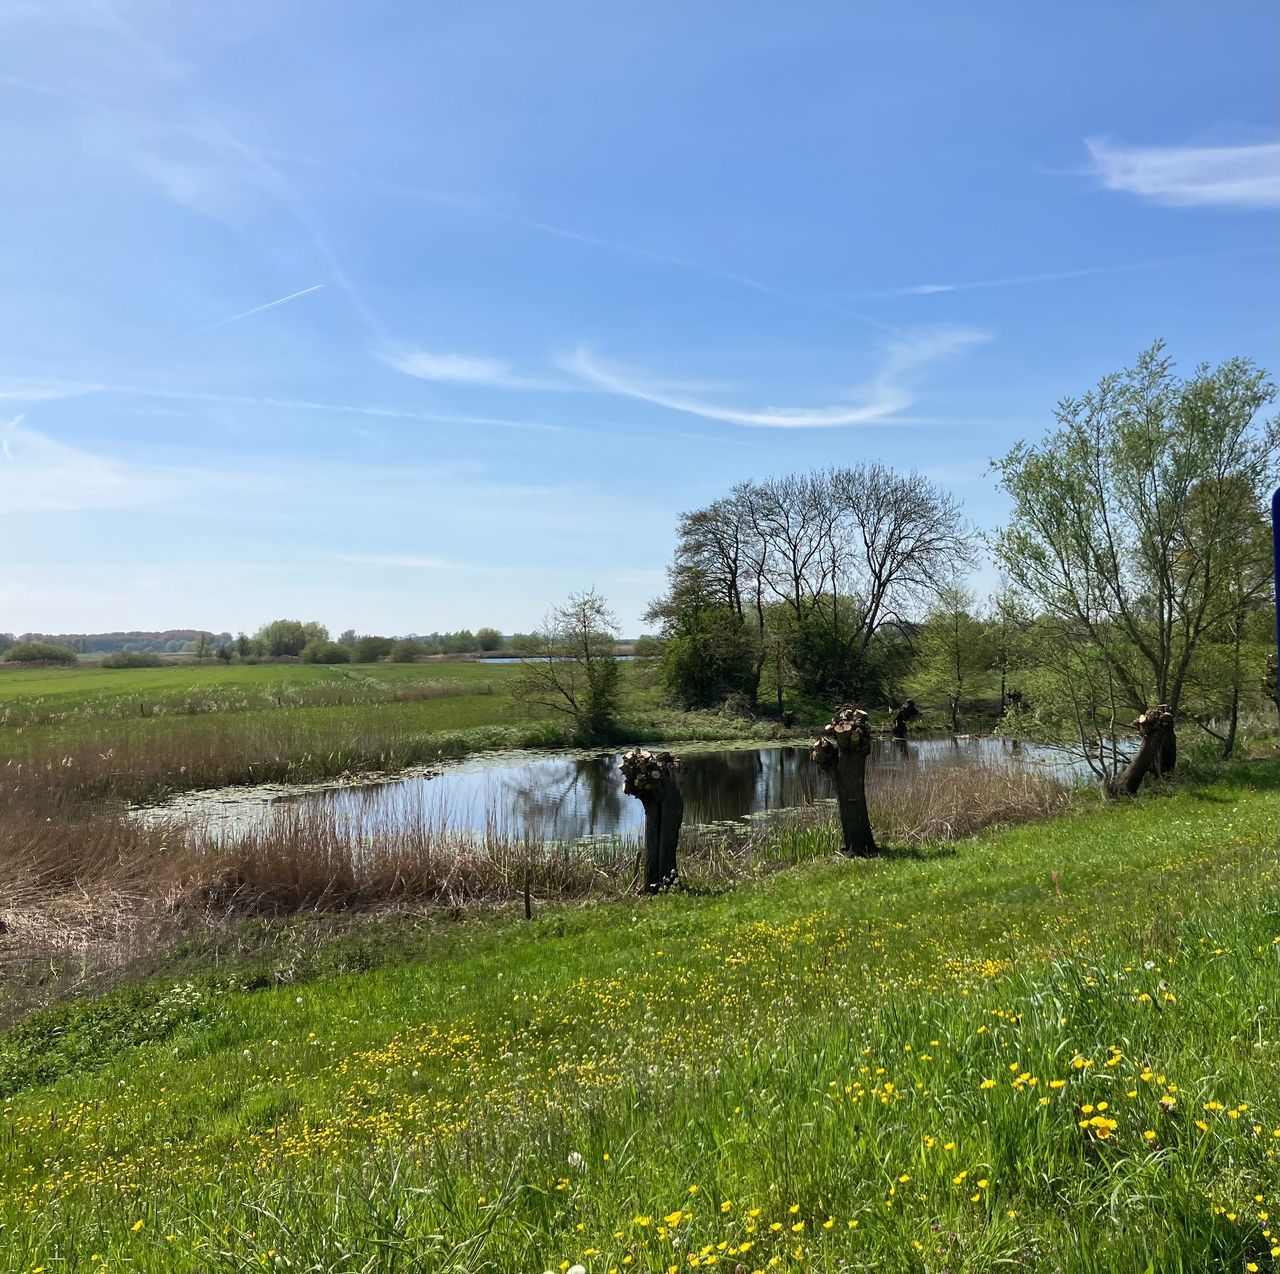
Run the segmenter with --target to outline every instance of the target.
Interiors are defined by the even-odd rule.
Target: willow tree
[[[850,856],[871,856],[878,851],[870,821],[865,788],[866,767],[871,748],[871,733],[868,714],[863,710],[849,705],[838,709],[813,746],[810,758],[832,773],[841,825],[843,853]]]
[[[677,853],[684,808],[683,798],[677,780],[678,761],[670,752],[656,753],[637,748],[623,755],[620,766],[624,779],[624,793],[640,799],[645,815],[644,848],[644,887],[646,892],[653,893],[669,888],[676,882],[678,874]]]
[[[1088,394],[1059,403],[1054,428],[1036,445],[1021,442],[993,466],[1013,505],[1010,521],[994,540],[998,562],[1015,588],[1032,603],[1075,679],[1091,671],[1091,683],[1058,686],[1064,722],[1074,709],[1082,740],[1100,742],[1117,714],[1142,713],[1154,701],[1178,716],[1198,649],[1244,606],[1264,604],[1268,575],[1238,570],[1242,528],[1253,526],[1277,475],[1280,435],[1275,419],[1262,419],[1276,392],[1266,374],[1247,359],[1233,358],[1214,368],[1202,364],[1187,380],[1177,376],[1161,342],[1141,354],[1134,368],[1104,377]],[[1176,737],[1171,727],[1161,731],[1160,769],[1168,773],[1176,756]]]

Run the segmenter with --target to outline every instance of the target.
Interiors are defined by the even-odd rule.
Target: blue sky
[[[1265,3],[891,5],[715,3],[421,5],[320,0],[204,5],[117,0],[0,0],[0,286],[0,630],[252,626],[281,613],[372,632],[485,625],[526,630],[570,590],[594,584],[611,599],[629,633],[662,583],[676,516],[749,477],[874,458],[944,481],[979,527],[998,524],[1002,507],[985,462],[1051,423],[1052,407],[1162,336],[1182,366],[1243,353],[1277,369],[1278,8]]]

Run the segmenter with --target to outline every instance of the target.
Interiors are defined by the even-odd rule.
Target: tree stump
[[[842,830],[842,852],[849,856],[870,856],[878,852],[870,822],[865,789],[866,764],[871,748],[871,732],[867,712],[851,706],[845,706],[838,709],[811,751],[811,759],[833,773]]]
[[[1175,731],[1175,717],[1166,705],[1162,704],[1141,714],[1134,723],[1140,734],[1140,745],[1123,773],[1109,784],[1107,790],[1110,795],[1135,795],[1149,770],[1161,769]]]
[[[670,752],[654,753],[644,749],[633,749],[623,756],[620,767],[624,777],[624,792],[641,800],[645,816],[645,860],[644,887],[646,892],[655,893],[671,887],[677,881],[677,849],[683,814],[683,800],[676,778],[679,761]]]
[[[919,717],[921,714],[913,699],[909,699],[896,711],[893,722],[892,733],[895,739],[906,740],[909,723]]]

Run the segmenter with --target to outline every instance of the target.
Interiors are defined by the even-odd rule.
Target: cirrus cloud
[[[1105,138],[1090,138],[1085,141],[1092,163],[1092,171],[1106,189],[1130,193],[1165,205],[1234,207],[1244,209],[1267,209],[1280,207],[1280,142],[1235,146],[1194,146],[1142,147],[1117,144]]]
[[[989,339],[989,334],[971,329],[945,328],[895,339],[883,348],[880,367],[869,383],[853,392],[851,402],[819,407],[777,406],[749,409],[719,404],[671,390],[649,378],[602,360],[582,346],[560,363],[563,368],[598,389],[684,413],[748,427],[771,428],[826,428],[865,425],[910,423],[901,414],[916,399],[912,386],[917,373],[927,364],[955,354]]]

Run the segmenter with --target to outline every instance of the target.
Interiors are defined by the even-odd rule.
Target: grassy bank
[[[1275,765],[1243,765],[1215,783],[962,842],[954,856],[818,863],[714,893],[548,912],[531,923],[437,923],[373,970],[295,982],[287,961],[266,977],[200,972],[37,1016],[0,1044],[4,1094],[0,1252],[8,1269],[477,1271],[739,1269],[1174,1271],[1269,1269],[1280,1180],[1280,927],[1275,818],[1280,775]]]

